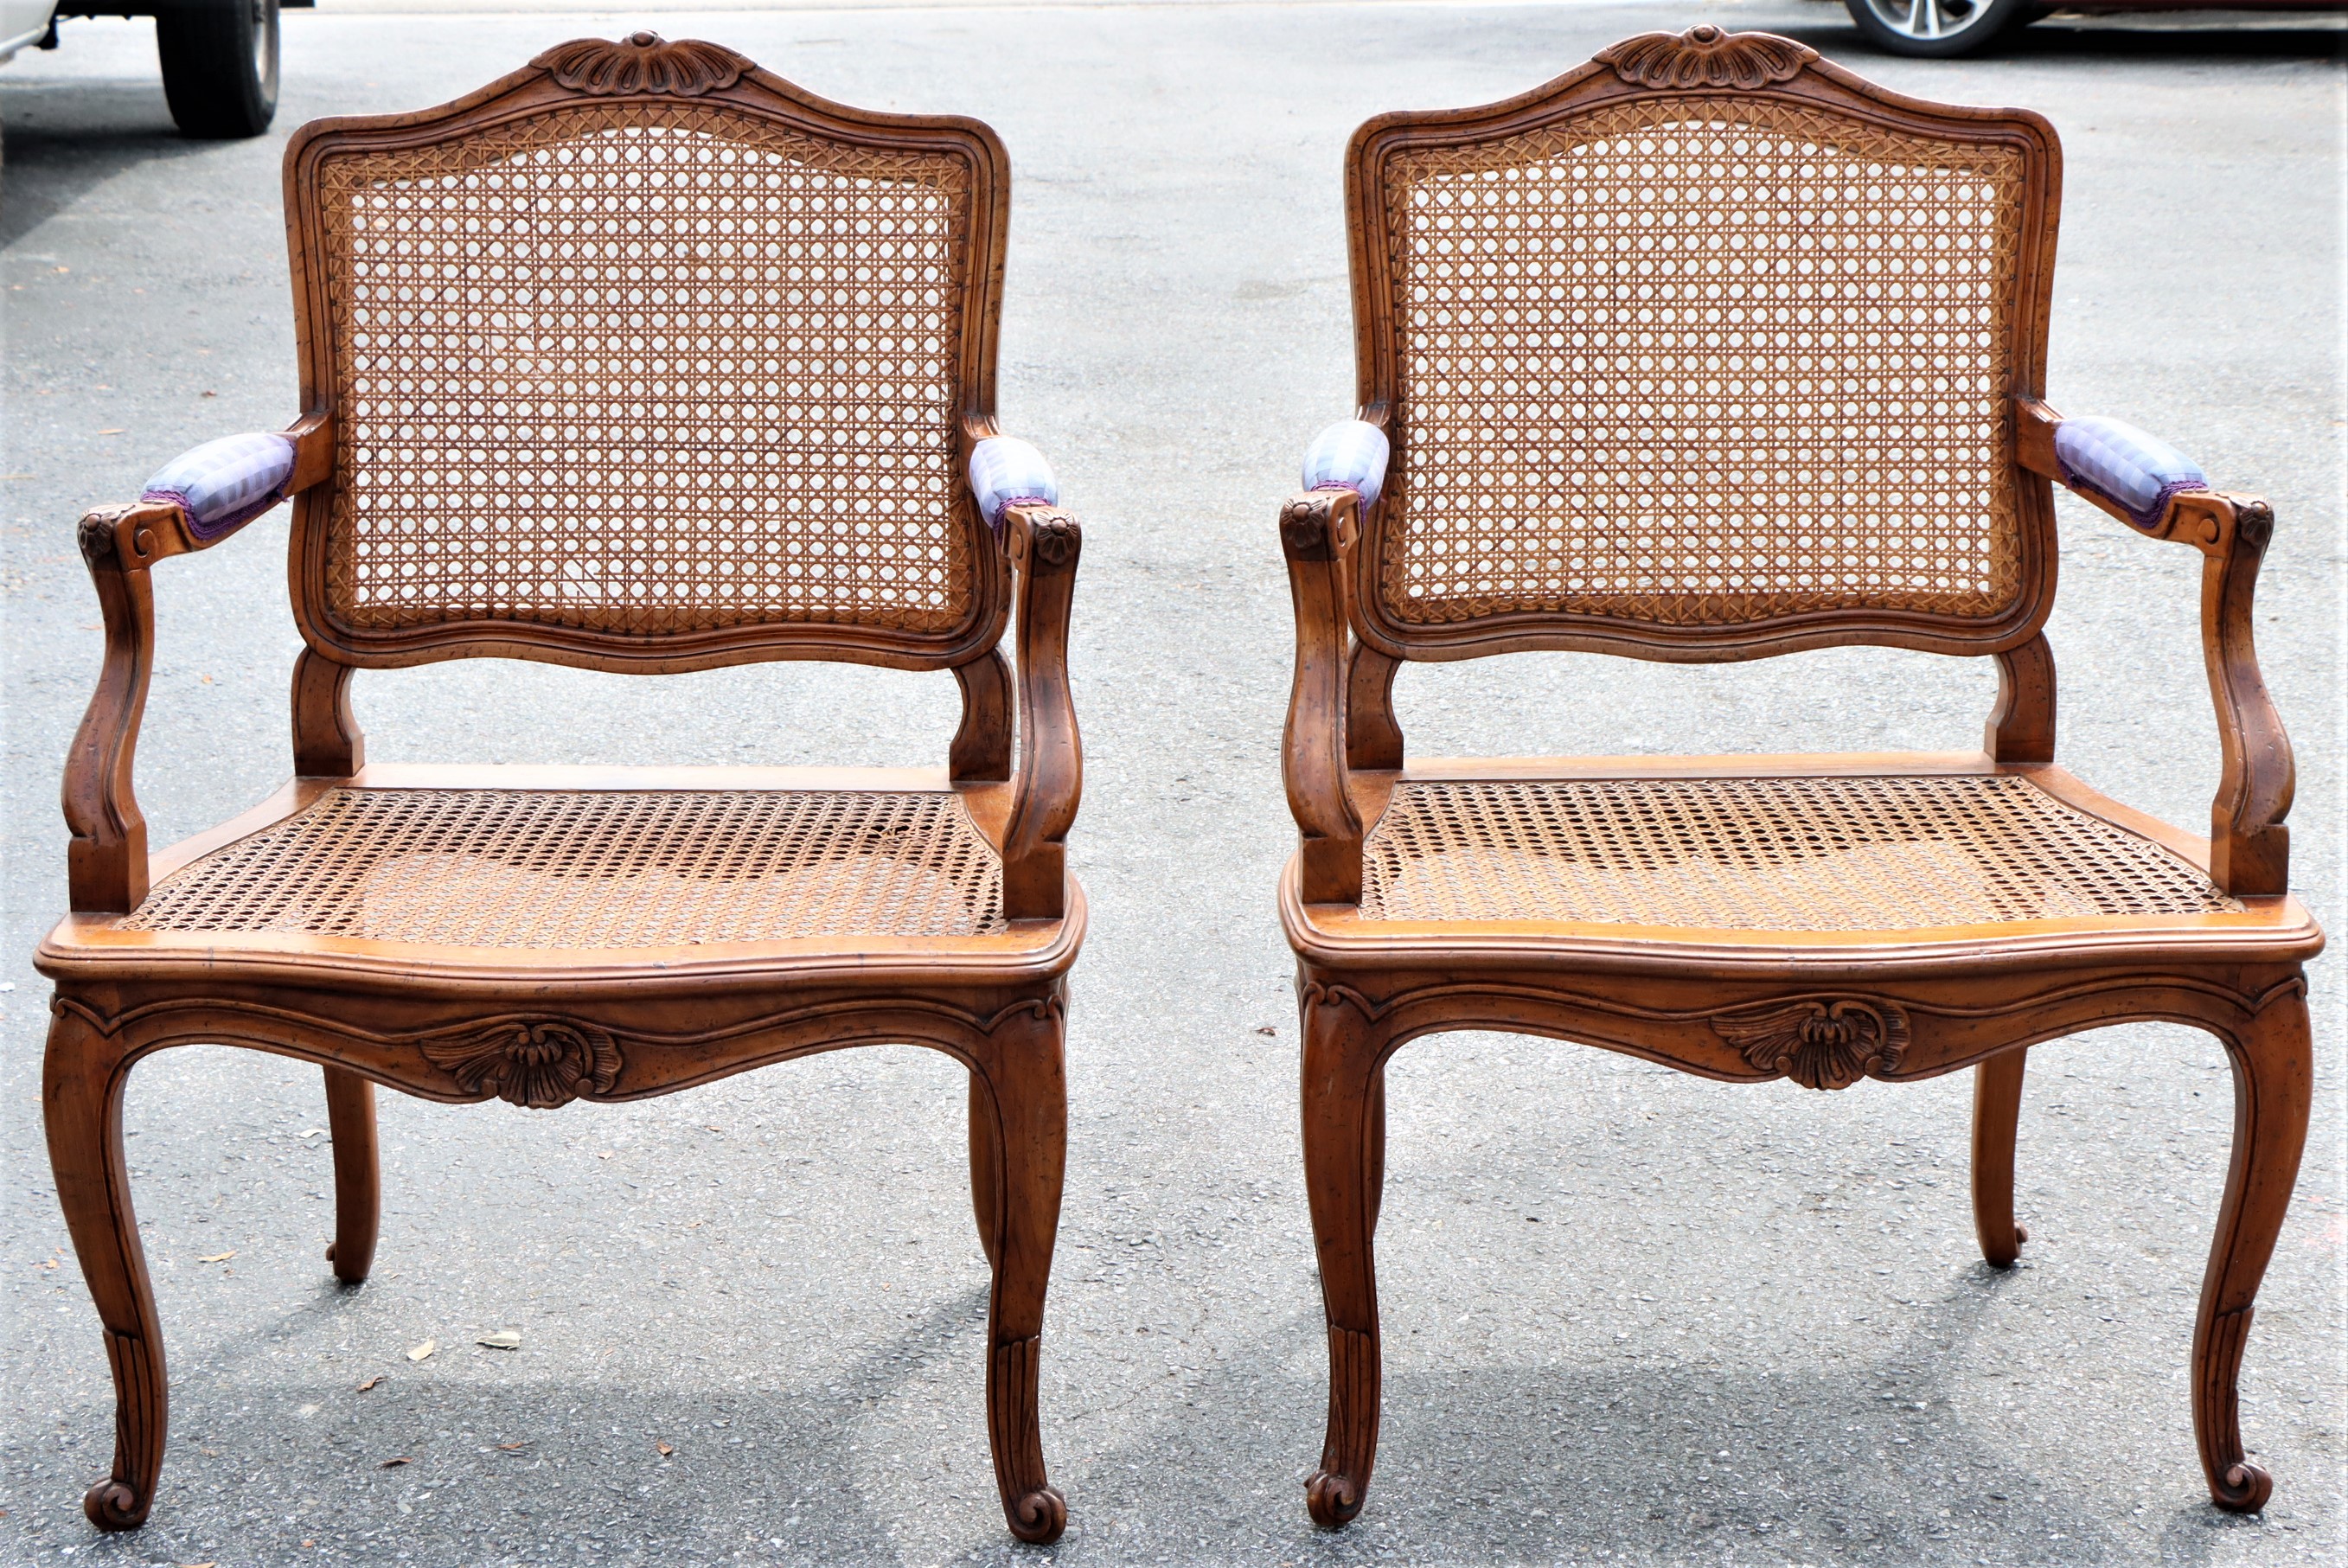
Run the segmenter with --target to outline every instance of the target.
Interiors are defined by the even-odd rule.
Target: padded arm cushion
[[[1375,501],[1381,490],[1390,455],[1390,443],[1385,433],[1374,425],[1357,419],[1343,421],[1324,428],[1311,443],[1304,460],[1301,482],[1306,490],[1344,489],[1354,490],[1365,507]]]
[[[227,534],[283,500],[283,488],[292,476],[296,457],[294,443],[282,434],[256,433],[224,438],[201,445],[173,459],[146,482],[140,500],[177,503],[187,514],[191,531],[207,543]]]
[[[1048,462],[1035,447],[1018,438],[996,436],[983,439],[974,446],[969,466],[969,480],[982,516],[991,528],[1000,530],[1003,511],[1012,503],[1056,505],[1059,497],[1056,480]]]
[[[2099,497],[2119,508],[2138,528],[2150,529],[2157,525],[2174,494],[2208,488],[2204,470],[2175,449],[2120,420],[2097,417],[2065,419],[2057,427],[2054,439],[2057,462],[2068,485]]]

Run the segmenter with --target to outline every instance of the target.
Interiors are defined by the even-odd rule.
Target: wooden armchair
[[[1872,87],[1787,39],[1703,28],[1633,38],[1536,91],[1485,108],[1380,116],[1356,132],[1347,166],[1361,418],[1323,433],[1280,521],[1298,634],[1283,773],[1303,843],[1282,881],[1281,914],[1299,961],[1304,1144],[1333,1377],[1324,1449],[1307,1497],[1316,1521],[1342,1525],[1362,1507],[1378,1434],[1381,1363],[1372,1250],[1384,1168],[1384,1064],[1413,1037],[1465,1028],[1552,1035],[1738,1083],[1788,1078],[1812,1089],[1976,1068],[1972,1200],[1983,1254],[2003,1268],[2025,1237],[2012,1212],[2015,1125],[2028,1046],[2112,1023],[2167,1018],[2216,1034],[2235,1069],[2237,1131],[2193,1344],[2193,1415],[2210,1494],[2224,1509],[2260,1509],[2271,1482],[2240,1446],[2235,1389],[2254,1296],[2287,1205],[2309,1119],[2310,1038],[2302,966],[2322,935],[2286,885],[2291,753],[2252,654],[2251,593],[2272,521],[2264,501],[2218,492],[2178,453],[2111,420],[2064,420],[2040,401],[2061,168],[2055,135],[2036,115],[1925,104]],[[1407,761],[1389,696],[1398,663],[1552,648],[1708,663],[1857,643],[1996,658],[2002,689],[1980,753]],[[2106,799],[2054,765],[2054,666],[2045,637],[2057,549],[2050,481],[2063,481],[2138,531],[2203,552],[2204,655],[2225,748],[2207,841]]]
[[[73,910],[38,950],[57,989],[44,1090],[51,1161],[77,1253],[104,1324],[118,1400],[117,1457],[85,1504],[101,1529],[136,1528],[150,1510],[166,1434],[162,1344],[127,1184],[120,1113],[128,1069],[163,1047],[232,1042],[324,1067],[337,1179],[334,1272],[354,1284],[367,1276],[378,1224],[372,1088],[537,1108],[656,1096],[787,1058],[866,1042],[919,1042],[968,1067],[974,1212],[993,1273],[985,1398],[1001,1500],[1014,1534],[1048,1542],[1066,1515],[1045,1474],[1036,1413],[1039,1336],[1065,1162],[1064,979],[1083,937],[1086,906],[1062,855],[1081,782],[1065,652],[1080,534],[1034,449],[995,435],[992,409],[1010,171],[1000,140],[976,121],[872,114],[824,102],[717,46],[638,36],[565,44],[459,102],[407,116],[318,121],[293,138],[284,165],[304,414],[287,432],[214,442],[166,469],[138,504],[89,513],[79,535],[105,612],[106,665],[65,773]],[[964,712],[943,769],[367,767],[348,696],[355,670],[493,655],[648,674],[803,657],[956,673]],[[132,754],[152,660],[151,569],[212,544],[291,495],[291,598],[304,642],[291,683],[295,778],[265,805],[151,860],[132,786]],[[1016,603],[1015,666],[998,647]]]

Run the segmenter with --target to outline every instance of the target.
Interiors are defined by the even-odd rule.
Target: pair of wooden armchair
[[[1084,934],[1083,895],[1063,862],[1081,780],[1065,650],[1080,535],[1038,453],[995,432],[993,377],[1009,186],[1001,143],[974,121],[871,115],[819,101],[713,44],[575,42],[441,109],[305,127],[285,160],[305,415],[287,431],[202,447],[80,531],[107,623],[107,663],[65,776],[73,909],[37,958],[57,986],[44,1089],[52,1164],[117,1382],[118,1451],[85,1506],[102,1528],[135,1528],[151,1507],[164,1446],[165,1370],[120,1141],[128,1069],[172,1044],[230,1041],[323,1067],[336,1163],[335,1274],[365,1279],[377,1229],[372,1088],[540,1108],[652,1096],[807,1053],[878,1040],[931,1045],[969,1067],[973,1207],[992,1271],[986,1404],[1001,1498],[1014,1533],[1048,1542],[1066,1517],[1045,1470],[1036,1411],[1040,1332],[1065,1162],[1064,981]],[[2123,1018],[2182,1018],[2226,1041],[2242,1110],[2194,1350],[2196,1428],[2216,1501],[2256,1509],[2270,1483],[2241,1452],[2233,1393],[2251,1305],[2294,1175],[2309,1109],[2302,963],[2322,938],[2283,879],[2291,755],[2250,651],[2250,595],[2271,519],[2124,426],[2058,419],[2040,400],[2059,160],[2053,131],[2034,115],[1943,108],[1873,89],[1787,40],[1697,30],[1632,40],[1534,94],[1488,108],[1371,121],[1348,159],[1362,412],[1316,442],[1279,527],[1295,598],[1299,662],[1283,762],[1303,841],[1280,901],[1301,965],[1305,1158],[1331,1335],[1330,1427],[1309,1507],[1332,1525],[1361,1508],[1376,1442],[1379,1362],[1372,1249],[1383,1163],[1385,1061],[1414,1037],[1469,1026],[1555,1034],[1732,1080],[1915,1078],[1979,1063],[1974,1206],[1986,1254],[2011,1263],[2013,1139],[2027,1045]],[[1981,755],[1407,764],[1389,697],[1398,662],[1550,647],[1721,661],[1859,641],[1998,658],[2003,691]],[[941,771],[367,767],[348,698],[353,672],[486,655],[648,673],[802,657],[956,672],[964,717]],[[2227,775],[2206,845],[2099,797],[2054,767],[2052,480],[2207,556],[2207,655],[2227,745]],[[291,497],[295,779],[255,811],[152,858],[130,784],[152,654],[151,567],[213,543]]]

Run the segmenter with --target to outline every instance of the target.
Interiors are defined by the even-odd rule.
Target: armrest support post
[[[365,738],[353,712],[349,693],[355,668],[325,658],[307,646],[298,655],[293,676],[292,714],[295,774],[302,777],[348,778],[365,764]]]
[[[77,912],[129,913],[143,900],[149,885],[146,823],[136,800],[133,778],[137,739],[153,669],[154,633],[150,566],[153,561],[191,549],[180,509],[167,503],[141,503],[88,512],[78,524],[77,540],[100,603],[106,647],[100,676],[68,753],[61,789],[61,805],[72,838],[68,849],[69,904]]]
[[[1312,490],[1289,500],[1280,517],[1280,535],[1289,573],[1295,622],[1296,658],[1291,703],[1283,738],[1283,775],[1288,799],[1302,837],[1302,897],[1309,903],[1357,903],[1361,896],[1363,824],[1348,793],[1348,614],[1345,581],[1347,556],[1357,534],[1358,496],[1351,490]]]
[[[1066,913],[1065,840],[1077,811],[1082,784],[1080,739],[1066,666],[1071,603],[1081,548],[1081,529],[1076,518],[1050,505],[1013,503],[1003,513],[1017,587],[1016,654],[1019,757],[1011,814],[1004,834],[1004,911],[1006,919],[1061,919]]]
[[[2293,800],[2296,765],[2288,735],[2265,686],[2254,646],[2252,611],[2256,582],[2273,528],[2272,510],[2260,499],[2220,494],[2179,496],[2171,503],[2168,536],[2194,543],[2204,552],[2202,605],[2204,657],[2218,719],[2223,760],[2220,782],[2211,810],[2211,874],[2218,886],[2237,896],[2281,894],[2288,891],[2289,830],[2283,825]]]
[[[2046,765],[2054,761],[2056,727],[2056,676],[2051,648],[2043,632],[2019,646],[1998,654],[1999,692],[1996,705],[1985,728],[1984,748],[1995,762],[2007,766]]]
[[[1014,738],[1014,677],[1010,665],[998,645],[974,660],[953,667],[963,699],[963,715],[949,751],[949,774],[956,781],[1002,781],[1012,778]]]
[[[1356,771],[1399,770],[1405,763],[1405,739],[1392,707],[1392,689],[1400,661],[1356,640],[1350,654],[1347,685],[1347,766]]]

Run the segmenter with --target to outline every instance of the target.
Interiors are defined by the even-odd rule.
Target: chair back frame
[[[614,671],[664,673],[773,659],[819,658],[922,670],[963,665],[988,656],[1006,625],[1012,593],[1003,544],[978,516],[963,474],[974,442],[995,432],[995,359],[1008,218],[1009,158],[992,129],[966,117],[880,114],[823,100],[721,46],[698,41],[665,42],[647,34],[613,44],[590,38],[547,50],[529,66],[452,103],[406,115],[324,119],[304,127],[288,144],[283,174],[304,420],[332,432],[333,471],[296,495],[289,566],[294,614],[304,639],[317,656],[340,667],[397,667],[457,657],[507,656]],[[966,204],[956,238],[959,298],[948,301],[959,323],[949,353],[954,452],[946,535],[966,573],[950,624],[901,626],[841,616],[737,615],[722,624],[586,626],[552,617],[459,612],[410,624],[358,624],[334,603],[335,511],[365,471],[349,410],[337,406],[354,346],[339,338],[334,292],[353,283],[335,274],[328,226],[325,173],[336,159],[458,146],[572,110],[775,129],[880,165],[860,190],[889,186],[888,160],[953,160],[966,169]],[[574,493],[559,498],[583,536],[605,497]]]
[[[2061,179],[2060,144],[2047,121],[2027,111],[1939,106],[1884,90],[1825,61],[1802,44],[1765,35],[1726,35],[1706,26],[1631,40],[1538,88],[1498,103],[1468,109],[1389,113],[1366,121],[1349,144],[1346,184],[1361,417],[1386,430],[1395,449],[1385,493],[1363,511],[1361,542],[1351,552],[1349,619],[1359,640],[1387,659],[1449,660],[1524,650],[1593,651],[1673,662],[1719,662],[1860,642],[1969,655],[2018,649],[2036,634],[2052,607],[2057,545],[2049,481],[2015,462],[2014,396],[2037,396],[2043,383]],[[1653,105],[1663,112],[1689,102],[1811,111],[1850,125],[2018,164],[2018,232],[2006,301],[2003,358],[2012,385],[1987,388],[1996,430],[1990,470],[2012,487],[2013,552],[2003,600],[1984,615],[1860,602],[1717,617],[1629,614],[1605,610],[1521,606],[1432,620],[1403,618],[1388,584],[1390,562],[1407,521],[1413,441],[1397,300],[1395,239],[1389,206],[1398,158],[1468,150],[1581,122],[1603,110]]]

